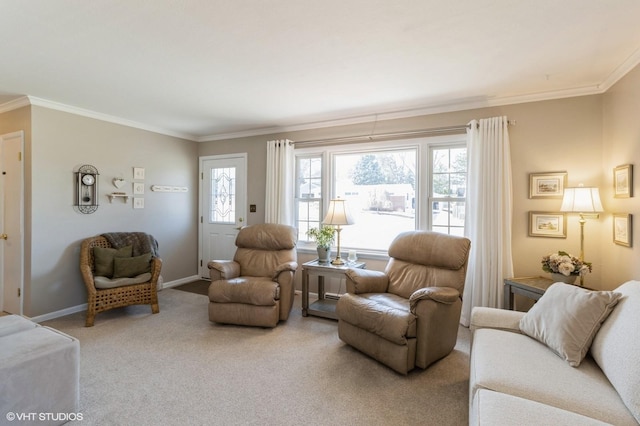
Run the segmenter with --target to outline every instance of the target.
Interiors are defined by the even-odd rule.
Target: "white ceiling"
[[[640,61],[640,0],[49,0],[0,0],[0,112],[25,102],[86,114],[199,141],[370,120],[377,115],[379,119],[603,92]]]

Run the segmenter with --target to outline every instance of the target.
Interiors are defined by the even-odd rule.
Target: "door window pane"
[[[236,198],[235,194],[236,182],[236,167],[228,167],[226,168],[211,168],[211,208],[209,216],[210,223],[235,223],[236,219]]]

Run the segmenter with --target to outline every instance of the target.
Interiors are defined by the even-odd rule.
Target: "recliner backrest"
[[[236,242],[237,249],[233,260],[241,265],[241,276],[270,276],[279,264],[297,260],[297,253],[295,249],[297,241],[297,234],[295,228],[286,225],[274,224],[258,224],[242,228],[237,235]]]
[[[453,287],[462,294],[464,287],[466,275],[466,269],[470,247],[470,242],[467,238],[427,231],[409,231],[400,234],[394,239],[389,248],[388,252],[390,259],[385,269],[385,273],[389,276],[389,283],[388,292],[407,298],[417,289],[425,287]]]

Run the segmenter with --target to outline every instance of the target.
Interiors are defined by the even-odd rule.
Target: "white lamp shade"
[[[577,187],[573,188],[565,188],[562,204],[560,211],[565,212],[592,213],[604,211],[599,194],[599,189],[594,187]]]
[[[328,210],[326,215],[322,222],[323,224],[330,225],[350,225],[355,223],[346,205],[346,200],[342,199],[334,199],[330,201]]]

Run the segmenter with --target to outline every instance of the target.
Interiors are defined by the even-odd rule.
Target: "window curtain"
[[[476,306],[503,308],[503,279],[513,277],[513,269],[511,243],[512,217],[512,185],[510,151],[507,116],[472,121],[467,132],[468,174],[468,192],[465,222],[465,232],[471,241],[471,246],[462,307],[461,323],[465,326],[469,326],[472,308]]]
[[[292,213],[293,211],[293,186],[294,157],[293,153],[294,149],[292,142],[288,140],[275,140],[267,142],[267,163],[265,201],[265,222],[289,225],[293,225]]]

